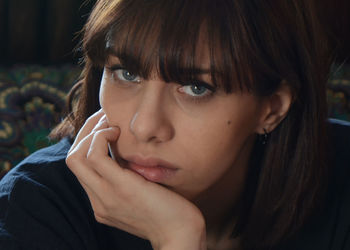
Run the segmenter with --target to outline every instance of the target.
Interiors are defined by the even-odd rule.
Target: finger
[[[73,173],[77,178],[82,185],[84,184],[84,185],[92,187],[101,187],[104,181],[98,173],[90,166],[92,164],[86,159],[86,155],[83,157],[75,152],[74,151],[66,157],[66,164],[68,167]]]
[[[92,130],[90,134],[83,138],[76,146],[72,146],[67,155],[66,162],[67,165],[71,170],[77,177],[85,182],[96,182],[100,180],[89,180],[83,177],[98,175],[94,169],[90,167],[91,163],[87,159],[87,155],[93,139],[95,134],[100,130],[108,128],[107,120],[102,117],[99,122]]]
[[[114,142],[118,139],[120,134],[120,130],[119,127],[107,127],[95,132],[89,149],[88,156],[93,153],[99,156],[107,156],[109,152],[108,146],[109,142]]]
[[[101,108],[100,110],[95,113],[87,119],[77,135],[73,144],[71,148],[75,148],[76,145],[84,138],[89,134],[98,123],[103,116],[104,116],[104,113]]]
[[[79,142],[78,143],[75,147],[73,145],[67,154],[67,158],[74,158],[75,162],[81,161],[85,161],[87,157],[89,150],[91,146],[91,143],[96,133],[100,130],[108,128],[107,121],[105,120],[100,121],[90,133],[89,135],[88,135]]]
[[[93,127],[89,134],[88,133],[85,137],[81,137],[84,135],[87,130],[86,131],[81,133],[80,136],[76,138],[68,153],[69,153],[74,150],[79,149],[80,153],[85,155],[86,156],[87,151],[88,153],[88,147],[89,149],[93,137],[96,132],[102,129],[104,129],[108,127],[108,125],[107,120],[105,115],[103,115],[95,126],[96,127]]]
[[[113,170],[117,164],[119,168],[119,166],[116,161],[109,157],[109,142],[115,142],[118,138],[120,134],[120,129],[117,127],[108,127],[110,128],[102,129],[95,133],[88,151],[87,155],[87,159],[92,162],[95,169],[101,176],[108,176],[111,170]]]

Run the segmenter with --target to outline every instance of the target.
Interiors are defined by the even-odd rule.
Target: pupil
[[[123,71],[123,76],[126,80],[130,81],[135,80],[136,76],[131,73],[127,71]]]
[[[192,85],[191,89],[194,94],[198,95],[203,94],[206,90],[206,88],[205,87],[196,85]]]

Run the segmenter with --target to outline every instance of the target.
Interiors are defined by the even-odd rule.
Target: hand
[[[99,111],[87,120],[79,132],[68,154],[66,161],[67,165],[76,176],[89,197],[96,220],[101,223],[118,228],[142,238],[150,240],[154,249],[192,249],[205,249],[205,224],[203,216],[198,208],[183,197],[155,183],[148,181],[141,176],[128,169],[122,168],[109,156],[108,143],[116,142],[120,133],[119,127],[109,127],[103,111]]]

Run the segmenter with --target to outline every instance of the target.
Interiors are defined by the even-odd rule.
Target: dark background
[[[77,0],[0,0],[0,65],[10,66],[14,64],[31,64],[29,63],[43,64],[78,63],[79,54],[72,53],[79,40],[78,33],[82,28],[95,1]]]
[[[316,0],[318,4],[318,10],[320,19],[328,35],[330,44],[334,51],[338,63],[342,63],[345,61],[350,64],[350,53],[350,0]]]
[[[0,66],[11,66],[14,64],[28,64],[32,63],[45,65],[65,63],[78,63],[79,53],[73,53],[72,51],[79,41],[79,37],[77,33],[82,28],[95,1],[93,0],[0,0]],[[319,0],[318,5],[320,18],[327,33],[338,62],[342,62],[350,57],[350,0]]]

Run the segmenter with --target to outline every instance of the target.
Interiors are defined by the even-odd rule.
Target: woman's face
[[[216,90],[210,79],[208,59],[202,58],[199,68],[198,80],[184,86],[177,83],[165,83],[155,73],[150,79],[146,80],[134,75],[124,68],[117,57],[111,56],[104,70],[100,92],[100,104],[107,117],[109,125],[120,127],[121,133],[118,141],[110,145],[112,153],[121,166],[132,170],[149,180],[160,184],[192,200],[219,192],[237,196],[240,192],[244,181],[251,150],[259,125],[263,105],[261,101],[249,93],[237,93],[227,94],[220,90]]]

